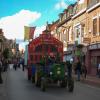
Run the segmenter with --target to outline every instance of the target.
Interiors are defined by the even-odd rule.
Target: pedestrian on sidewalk
[[[3,82],[1,72],[2,74],[2,61],[0,59],[0,84],[4,83]]]
[[[81,63],[79,59],[80,58],[77,58],[76,63],[76,69],[77,77],[77,81],[80,81],[81,69]]]
[[[22,59],[22,70],[24,71],[25,66],[24,65],[24,59]]]
[[[68,74],[68,75],[69,80],[72,76],[72,63],[71,65],[70,61],[66,61],[67,68]]]
[[[81,69],[82,73],[82,77],[86,79],[87,71],[87,70],[86,66],[84,62],[82,62],[82,66]]]
[[[100,62],[98,65],[98,76],[100,79]]]

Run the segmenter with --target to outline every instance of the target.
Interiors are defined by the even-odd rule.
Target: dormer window
[[[63,13],[60,13],[59,16],[60,22],[61,22],[63,17]]]

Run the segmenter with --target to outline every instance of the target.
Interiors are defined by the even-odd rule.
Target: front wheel
[[[69,92],[73,92],[74,88],[74,80],[73,79],[69,79],[68,82],[68,90]]]
[[[46,80],[47,79],[43,78],[41,80],[41,89],[42,91],[46,91]]]

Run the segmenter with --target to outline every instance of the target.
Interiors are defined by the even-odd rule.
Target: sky
[[[68,5],[76,2],[78,0],[0,0],[0,28],[2,28],[4,33],[5,37],[9,39],[15,39],[16,37],[17,42],[18,42],[22,45],[24,45],[23,38],[24,40],[24,26],[36,26],[35,35],[35,37],[39,36],[39,35],[45,28],[47,20],[49,23],[53,23],[52,22],[57,20],[59,17],[58,15],[66,8],[67,8]]]

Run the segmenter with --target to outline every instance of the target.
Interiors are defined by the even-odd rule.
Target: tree
[[[3,52],[3,57],[6,59],[10,58],[9,57],[9,49],[7,48],[5,48]]]

